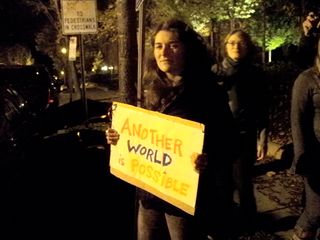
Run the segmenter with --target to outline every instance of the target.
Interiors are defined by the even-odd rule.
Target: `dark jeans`
[[[256,160],[257,148],[257,140],[255,134],[246,132],[240,135],[240,154],[234,163],[233,167],[234,189],[234,201],[239,204],[240,210],[241,215],[249,218],[255,216],[257,210],[255,196],[254,196],[253,173],[254,164]]]
[[[310,232],[316,234],[316,232],[320,227],[320,176],[318,175],[316,176],[312,176],[304,177],[305,192],[306,198],[305,207],[303,212],[299,218],[296,224],[295,228],[300,229],[305,232]]]
[[[188,217],[184,217],[172,215],[169,214],[164,211],[157,210],[152,208],[145,209],[139,200],[138,219],[137,236],[137,240],[193,240],[200,240],[201,238],[195,236],[195,228],[194,221],[192,216]]]

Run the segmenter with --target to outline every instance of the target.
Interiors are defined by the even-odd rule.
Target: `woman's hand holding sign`
[[[115,130],[111,128],[110,128],[106,130],[106,135],[107,143],[109,144],[116,145],[120,137],[119,133]]]
[[[201,173],[206,170],[208,163],[208,159],[206,154],[204,153],[198,155],[195,161],[195,168],[198,173]]]

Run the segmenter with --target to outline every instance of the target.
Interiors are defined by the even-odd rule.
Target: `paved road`
[[[119,96],[118,91],[108,89],[107,87],[100,86],[93,83],[89,83],[86,87],[86,90],[85,95],[87,99],[103,101],[109,101],[118,100]],[[70,93],[67,88],[60,93],[60,99],[59,97],[60,105],[63,105],[67,103],[81,99],[81,95],[84,93]]]

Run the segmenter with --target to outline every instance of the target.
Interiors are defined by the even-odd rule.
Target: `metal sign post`
[[[143,66],[144,46],[145,39],[144,38],[144,20],[145,16],[144,5],[144,0],[136,0],[136,11],[139,11],[138,33],[138,56],[137,85],[137,106],[141,107],[142,91],[142,78]]]
[[[84,105],[85,115],[86,119],[88,115],[86,94],[85,77],[85,70],[83,38],[83,34],[93,34],[97,33],[97,7],[96,0],[61,0],[62,16],[62,33],[65,35],[79,35],[80,41],[80,56],[81,54],[80,62],[81,66],[82,86],[81,94]]]

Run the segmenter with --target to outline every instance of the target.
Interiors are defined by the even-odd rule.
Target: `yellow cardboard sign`
[[[200,123],[147,110],[122,103],[114,102],[112,116],[112,128],[119,132],[120,138],[116,146],[111,145],[110,165],[111,173],[123,180],[147,191],[168,202],[194,216],[198,185],[199,175],[195,170],[194,162],[198,154],[202,152],[204,133],[204,125]]]

